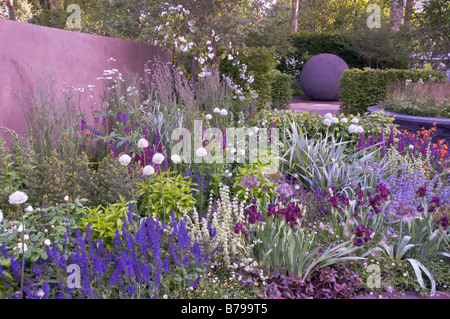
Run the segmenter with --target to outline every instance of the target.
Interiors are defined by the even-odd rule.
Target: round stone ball
[[[336,101],[339,97],[339,83],[343,70],[344,70],[349,68],[346,62],[336,55],[326,53],[317,55],[308,60],[304,66],[299,79],[300,84],[303,91],[307,96],[314,100],[319,100]]]

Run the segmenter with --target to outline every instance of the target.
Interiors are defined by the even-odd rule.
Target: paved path
[[[327,113],[338,114],[339,110],[340,102],[332,101],[324,101],[308,100],[301,96],[294,96],[290,105],[289,109],[295,110],[301,112],[309,111],[309,113],[313,113],[317,112],[319,115],[323,116]]]

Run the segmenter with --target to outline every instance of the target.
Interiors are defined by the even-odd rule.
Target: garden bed
[[[399,125],[400,129],[404,129],[410,132],[416,132],[424,128],[428,130],[432,127],[435,122],[437,130],[435,136],[438,139],[444,139],[450,142],[450,119],[446,118],[429,117],[408,115],[400,114],[385,110],[382,105],[376,105],[368,108],[369,112],[373,113],[380,110],[384,110],[387,115],[395,118],[394,123]]]

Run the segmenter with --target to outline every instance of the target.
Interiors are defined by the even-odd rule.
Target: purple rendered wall
[[[86,98],[90,94],[87,85],[95,85],[95,90],[97,105],[101,105],[101,83],[97,78],[102,76],[104,70],[111,69],[111,65],[108,61],[111,57],[117,60],[113,66],[122,73],[128,70],[143,76],[145,64],[159,55],[164,59],[168,59],[168,54],[163,52],[159,48],[131,41],[86,34],[0,19],[0,127],[5,126],[21,134],[27,133],[26,121],[24,115],[23,104],[17,96],[18,90],[25,94],[36,86],[36,75],[41,75],[44,69],[51,73],[61,92],[65,84],[77,88],[84,88]],[[86,104],[84,111],[89,114]]]

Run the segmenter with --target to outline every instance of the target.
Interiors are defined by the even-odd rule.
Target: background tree
[[[292,33],[296,33],[298,30],[298,20],[299,16],[298,14],[299,10],[300,0],[292,0],[291,15],[290,28],[290,32]]]

